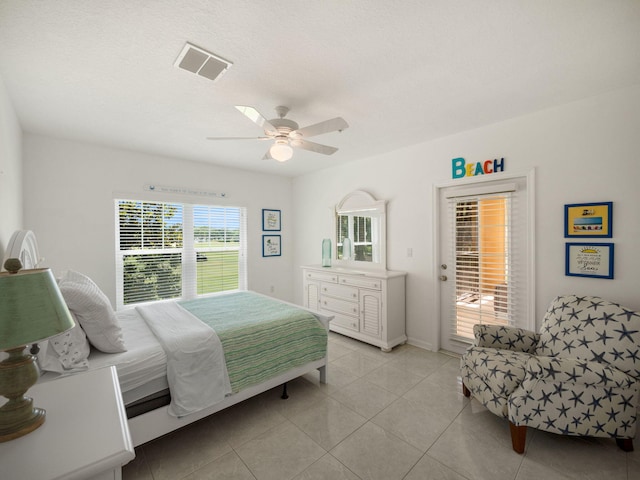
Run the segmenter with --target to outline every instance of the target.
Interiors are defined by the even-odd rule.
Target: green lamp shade
[[[50,269],[34,269],[30,270],[21,270],[15,273],[4,272],[0,274],[0,350],[5,350],[40,341],[67,331],[74,326],[74,321],[60,292],[54,277]]]

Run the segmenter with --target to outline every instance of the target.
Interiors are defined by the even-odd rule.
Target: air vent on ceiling
[[[187,43],[176,60],[174,66],[204,77],[214,81],[222,75],[232,64],[232,63],[222,58],[204,50],[194,45]]]

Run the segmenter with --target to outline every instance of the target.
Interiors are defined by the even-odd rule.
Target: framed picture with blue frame
[[[614,243],[566,243],[566,269],[565,274],[568,276],[575,276],[606,279],[614,279]]]
[[[265,257],[281,256],[281,235],[263,235],[262,250],[262,256]]]
[[[570,204],[565,205],[565,223],[564,234],[565,238],[612,238],[612,202],[601,202],[599,203],[592,203]]]
[[[262,231],[281,231],[281,210],[266,209],[262,209]]]

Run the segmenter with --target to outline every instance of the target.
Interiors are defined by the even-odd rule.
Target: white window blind
[[[514,220],[514,213],[519,211],[519,197],[515,192],[508,191],[500,193],[461,196],[448,199],[448,214],[452,220],[451,244],[453,249],[451,256],[455,266],[455,284],[451,324],[451,335],[454,339],[468,342],[473,339],[473,324],[492,324],[515,325],[518,317],[521,316],[526,292],[522,281],[524,266],[521,261],[525,257],[522,251],[523,233],[520,222]]]
[[[246,269],[245,250],[246,241],[241,241],[246,229],[244,216],[239,208],[233,208],[214,206],[195,205],[193,209],[194,227],[193,240],[196,257],[196,267],[197,274],[190,279],[196,279],[196,294],[200,295],[229,290],[239,289],[244,284],[241,280],[244,276],[241,272]]]
[[[117,299],[118,307],[149,301],[194,297],[229,290],[246,289],[246,215],[245,208],[117,199],[115,203],[116,213],[116,253]]]
[[[379,256],[374,248],[374,244],[378,241],[375,237],[376,223],[380,220],[374,216],[336,215],[336,222],[337,241],[336,250],[336,258],[341,259],[345,258],[344,245],[344,238],[350,238],[352,251],[348,254],[353,256],[356,261],[379,261]]]

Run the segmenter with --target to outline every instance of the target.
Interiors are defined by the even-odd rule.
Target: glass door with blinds
[[[524,182],[510,182],[471,187],[442,189],[440,200],[440,235],[441,343],[443,349],[460,353],[473,341],[473,328],[474,324],[527,325],[527,296],[526,227],[524,205]]]

